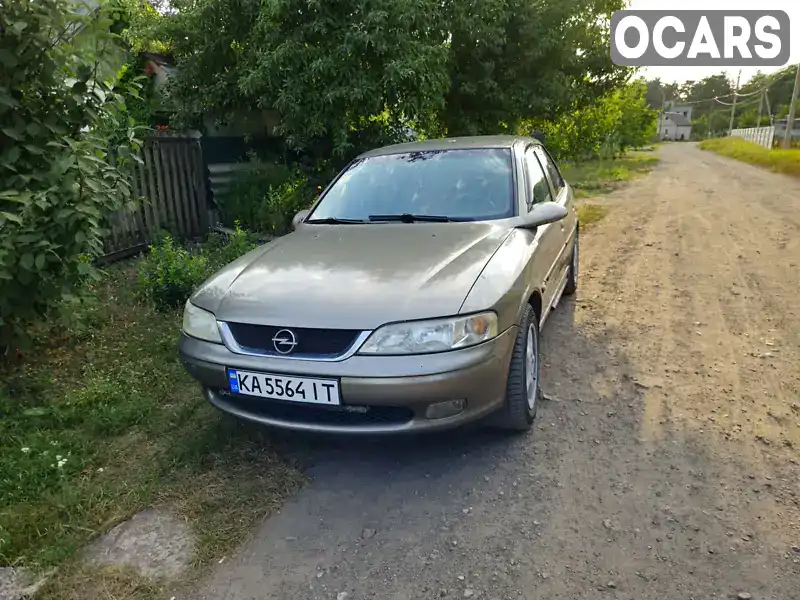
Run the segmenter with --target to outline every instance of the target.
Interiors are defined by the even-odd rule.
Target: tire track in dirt
[[[664,206],[670,207],[661,242],[667,246],[663,255],[670,261],[673,297],[680,302],[658,316],[671,322],[674,361],[683,378],[671,384],[671,419],[703,436],[721,434],[742,444],[744,452],[720,452],[716,444],[704,443],[716,456],[729,463],[717,475],[723,479],[740,479],[743,463],[764,473],[778,463],[784,466],[793,464],[764,451],[763,443],[781,441],[796,444],[797,424],[791,425],[781,412],[791,408],[796,387],[797,365],[784,364],[779,370],[785,377],[765,376],[764,353],[754,353],[754,345],[767,334],[776,339],[787,338],[787,356],[796,356],[798,324],[787,319],[788,299],[784,297],[785,285],[797,286],[797,271],[789,271],[770,259],[769,237],[763,232],[787,229],[768,201],[778,184],[797,191],[797,182],[760,173],[759,198],[750,182],[736,190],[743,174],[718,157],[696,160],[704,169],[692,170],[689,162],[700,152],[692,147],[667,147],[666,168],[680,151],[687,160],[682,166],[680,182],[667,181],[656,172],[650,179],[629,189],[624,198],[611,200],[614,209],[635,213],[630,204],[653,197],[651,227],[665,217]],[[797,514],[797,469],[783,468],[777,472],[785,486],[773,497]],[[646,312],[658,313],[665,308],[631,293],[619,322],[625,322],[628,315]],[[761,258],[756,269],[744,269],[737,259],[745,251]],[[772,512],[777,520],[766,530],[773,532],[785,516],[769,502],[760,502],[760,510]],[[662,358],[667,344],[645,344],[643,356],[656,353]],[[660,185],[671,191],[668,205],[664,201],[654,189]],[[633,265],[626,270],[637,278],[648,272]],[[663,285],[664,277],[652,277],[643,287]],[[736,283],[746,291],[732,296],[727,284]],[[757,388],[762,388],[764,400],[756,404]],[[778,429],[770,421],[784,421]],[[787,255],[798,257],[795,247]],[[611,247],[606,238],[601,247]],[[793,198],[800,199],[800,194],[789,193]],[[668,426],[669,418],[658,422]],[[785,251],[786,242],[778,246]]]

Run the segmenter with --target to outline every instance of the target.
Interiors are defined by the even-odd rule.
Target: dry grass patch
[[[596,204],[586,203],[582,203],[577,206],[578,219],[581,227],[587,227],[599,221],[606,216],[608,209],[604,206]]]

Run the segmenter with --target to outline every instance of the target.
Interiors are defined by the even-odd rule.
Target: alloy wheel
[[[539,371],[538,366],[538,332],[534,324],[531,324],[528,332],[526,348],[526,391],[528,407],[530,411],[534,410],[537,398],[538,382]]]

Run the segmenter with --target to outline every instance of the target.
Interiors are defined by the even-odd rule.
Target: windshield
[[[500,219],[513,216],[512,165],[510,149],[445,150],[421,151],[365,158],[354,161],[327,192],[309,218],[310,221],[341,219],[364,221],[375,220],[394,215],[439,216],[454,220],[466,221]]]

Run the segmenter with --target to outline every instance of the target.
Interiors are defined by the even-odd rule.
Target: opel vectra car
[[[296,214],[293,232],[268,243],[234,261],[206,281],[186,303],[179,353],[190,374],[200,382],[206,400],[222,411],[250,421],[297,430],[342,433],[391,433],[444,429],[480,419],[516,431],[531,427],[539,396],[539,329],[561,296],[576,291],[578,271],[578,226],[571,189],[545,148],[536,140],[519,137],[471,137],[395,145],[367,152],[348,164],[321,194],[311,208]]]

